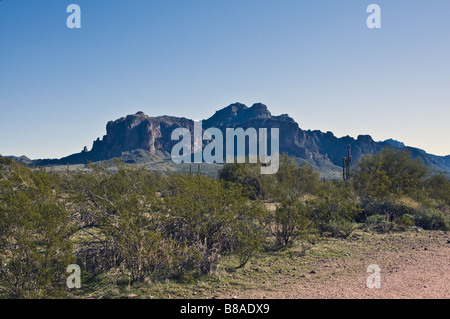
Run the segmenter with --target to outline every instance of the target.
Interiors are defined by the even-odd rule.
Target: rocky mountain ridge
[[[349,136],[338,138],[331,132],[323,132],[316,130],[304,130],[300,128],[297,122],[286,114],[273,116],[265,104],[257,103],[250,107],[240,103],[234,103],[218,111],[211,117],[202,121],[203,130],[214,126],[225,132],[225,128],[235,128],[240,127],[244,129],[251,128],[279,128],[280,142],[280,154],[285,152],[301,160],[305,160],[319,170],[324,167],[340,172],[342,161],[342,157],[346,155],[348,145],[350,145],[354,162],[358,161],[363,155],[376,153],[388,146],[407,149],[411,152],[412,156],[421,158],[432,170],[450,172],[450,156],[436,156],[419,149],[405,146],[401,143],[391,139],[383,142],[376,142],[368,135],[360,135],[355,139]],[[141,149],[148,154],[163,153],[169,156],[172,148],[178,141],[171,141],[171,134],[174,129],[181,127],[186,128],[193,132],[194,121],[183,117],[164,116],[150,117],[141,112],[136,113],[107,123],[106,134],[102,139],[98,138],[94,142],[90,152],[86,147],[82,152],[59,159],[46,159],[33,161],[34,165],[46,166],[51,165],[84,164],[90,161],[94,162],[111,159],[115,157],[120,158],[126,155],[127,162],[134,163],[132,154]],[[145,157],[141,151],[140,156]]]

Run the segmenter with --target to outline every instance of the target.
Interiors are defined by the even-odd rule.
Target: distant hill
[[[33,164],[33,160],[29,159],[27,156],[23,155],[19,157],[15,156],[6,156],[4,157],[9,158],[16,162],[20,162],[27,165],[31,165]]]
[[[384,141],[384,142],[389,144],[396,148],[397,148],[401,149],[406,147],[404,143],[393,139],[388,139]]]
[[[204,130],[210,127],[217,127],[224,132],[226,128],[280,128],[280,154],[285,152],[297,158],[299,162],[306,161],[325,176],[331,178],[339,178],[341,174],[342,157],[347,155],[348,144],[350,145],[354,162],[358,161],[364,154],[374,154],[389,146],[409,150],[414,158],[421,158],[430,169],[450,173],[450,156],[436,156],[412,147],[407,147],[402,143],[391,139],[377,143],[368,135],[360,135],[355,139],[349,136],[338,138],[331,132],[323,132],[316,130],[304,130],[287,114],[273,116],[265,104],[257,103],[250,107],[240,103],[234,103],[218,111],[211,117],[202,121]],[[128,163],[149,163],[157,161],[167,161],[172,148],[178,141],[171,141],[171,134],[174,129],[180,127],[187,128],[193,133],[194,121],[183,117],[164,116],[150,117],[141,112],[134,114],[107,123],[106,129],[107,133],[103,138],[95,140],[90,151],[86,148],[81,152],[59,159],[44,159],[32,161],[34,165],[45,166],[53,165],[84,164],[90,161],[94,162],[118,158]]]

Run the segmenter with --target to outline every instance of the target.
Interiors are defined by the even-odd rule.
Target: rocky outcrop
[[[98,139],[93,143],[92,152],[95,157],[107,159],[115,156],[119,156],[122,152],[131,151],[137,149],[143,149],[155,153],[157,149],[170,150],[175,143],[171,140],[171,134],[173,130],[179,127],[184,127],[192,130],[194,121],[184,118],[164,116],[152,118],[147,116],[141,112],[138,113],[113,121],[108,122],[106,128],[107,133],[102,140]]]

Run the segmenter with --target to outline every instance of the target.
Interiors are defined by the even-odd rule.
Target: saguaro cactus
[[[349,145],[348,148],[348,155],[347,159],[344,155],[343,160],[343,177],[344,181],[347,181],[350,177],[350,165],[352,161],[351,150],[351,145]]]
[[[198,164],[198,171],[196,172],[200,173],[201,169],[201,164]],[[190,174],[192,174],[193,173],[192,164],[190,164]]]

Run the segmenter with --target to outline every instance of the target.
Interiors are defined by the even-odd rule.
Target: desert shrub
[[[174,241],[170,241],[170,245],[167,247],[165,252],[170,256],[167,266],[169,269],[168,273],[162,273],[162,278],[171,276],[170,277],[181,280],[188,280],[193,278],[197,276],[200,272],[201,263],[202,257],[202,248],[192,246],[186,243],[177,243]],[[165,269],[165,266],[160,268]]]
[[[321,235],[327,233],[334,229],[333,234],[337,235],[343,231],[347,234],[352,227],[351,225],[361,213],[361,208],[350,186],[345,183],[340,183],[328,182],[323,187],[318,197],[309,200],[306,202],[311,215],[311,220]]]
[[[0,296],[7,298],[57,298],[66,296],[66,272],[67,266],[74,262],[70,237],[74,230],[69,213],[60,202],[58,190],[52,188],[48,174],[43,170],[33,171],[18,164],[9,162],[2,170],[8,177],[0,180],[0,263],[1,267],[0,276]]]
[[[161,230],[165,236],[179,243],[184,243],[198,249],[201,256],[199,268],[199,274],[206,274],[215,269],[219,260],[219,253],[238,253],[242,258],[243,263],[256,252],[262,238],[259,234],[260,228],[256,222],[263,212],[262,206],[257,202],[250,202],[242,185],[227,182],[198,175],[174,175],[170,177],[170,188],[162,206],[164,218],[161,222]],[[250,232],[254,236],[248,236]]]
[[[426,182],[426,187],[428,191],[429,196],[434,199],[441,201],[446,205],[450,205],[450,179],[446,176],[442,174],[437,174],[429,178]]]
[[[235,241],[233,244],[235,253],[238,259],[239,263],[238,268],[244,267],[250,259],[259,253],[262,249],[264,240],[263,233],[254,227],[250,227],[247,225],[241,223],[235,231],[235,236],[234,234]]]
[[[394,221],[397,225],[404,227],[409,227],[414,226],[414,217],[408,214],[405,214],[401,216],[396,218]]]
[[[161,234],[153,230],[146,227],[136,227],[137,225],[130,224],[126,225],[123,223],[117,227],[119,230],[117,234],[110,234],[112,243],[116,246],[115,257],[119,263],[119,268],[123,274],[128,275],[130,279],[130,283],[142,282],[147,278],[151,277],[155,278],[169,276],[171,267],[171,252],[173,248],[171,243],[161,238]]]
[[[410,215],[414,214],[414,209],[402,203],[397,203],[392,200],[386,199],[377,200],[377,199],[367,199],[362,204],[363,208],[362,213],[358,216],[357,221],[362,222],[370,216],[375,215],[384,215],[386,220],[391,221],[406,214]]]
[[[339,219],[337,220],[331,220],[325,223],[321,224],[319,230],[322,235],[328,234],[332,237],[339,237],[346,238],[350,236],[356,228],[356,224],[350,221],[343,219]]]
[[[387,233],[394,230],[396,225],[392,222],[386,220],[386,216],[378,214],[374,214],[376,215],[371,215],[366,218],[365,223],[366,227],[379,233]]]
[[[114,262],[110,260],[114,257],[113,248],[108,245],[107,241],[99,239],[90,235],[96,229],[90,229],[88,230],[83,230],[79,231],[80,237],[86,237],[82,240],[73,240],[74,246],[74,253],[76,257],[76,263],[83,271],[82,273],[84,277],[83,282],[90,282],[94,280],[102,274],[106,273],[111,269]]]
[[[380,223],[373,226],[372,228],[376,231],[380,233],[387,233],[392,231],[395,230],[395,224],[392,222],[391,222],[384,220],[384,221]]]
[[[427,230],[450,230],[450,217],[443,212],[439,210],[430,208],[422,208],[417,211],[414,216],[414,221],[416,226],[421,227]]]
[[[371,225],[375,225],[381,223],[386,220],[385,216],[383,215],[371,215],[366,218],[365,224],[369,226]]]
[[[265,221],[269,230],[276,240],[276,244],[285,247],[293,243],[298,239],[306,236],[311,229],[312,225],[311,221],[309,217],[309,212],[305,204],[299,200],[289,200],[285,199],[281,203],[275,210],[268,213]]]
[[[418,199],[422,197],[424,182],[425,178],[429,175],[429,170],[421,159],[412,159],[410,153],[405,150],[397,150],[387,147],[377,154],[373,155],[364,156],[362,160],[358,162],[357,167],[353,175],[353,181],[359,195],[364,198],[368,197],[377,198],[394,198],[400,196],[405,195]]]
[[[248,191],[251,199],[262,198],[269,198],[277,201],[286,197],[293,198],[297,198],[307,193],[312,194],[316,193],[320,187],[319,174],[314,169],[305,163],[299,166],[294,157],[291,157],[286,154],[282,154],[280,158],[279,168],[277,173],[268,175],[261,175],[261,163],[239,163],[225,164],[219,174],[219,178],[223,180],[243,185]]]
[[[69,193],[72,204],[72,209],[80,231],[90,228],[95,228],[97,232],[95,243],[89,242],[83,244],[77,251],[79,260],[87,264],[86,252],[89,251],[89,269],[99,268],[104,272],[114,268],[118,269],[122,274],[129,277],[131,283],[143,281],[151,275],[156,275],[169,269],[167,252],[170,247],[158,230],[158,203],[155,190],[148,181],[149,175],[145,170],[126,166],[122,163],[116,161],[117,171],[113,172],[109,171],[107,166],[91,165],[92,172],[88,174],[80,172],[71,176]],[[94,263],[91,256],[95,256]]]
[[[295,200],[306,194],[316,194],[320,188],[320,183],[319,174],[310,166],[304,162],[301,166],[296,162],[294,157],[291,157],[286,154],[282,154],[280,158],[279,170],[275,174],[263,176],[263,183],[266,190],[267,196],[276,201],[291,200]]]
[[[243,265],[259,251],[263,239],[261,227],[257,222],[264,210],[258,201],[249,202],[247,189],[242,185],[199,175],[175,174],[163,177],[165,184],[153,182],[155,178],[162,178],[142,169],[132,168],[116,162],[117,171],[113,172],[99,165],[91,165],[92,172],[88,174],[80,173],[72,175],[71,186],[71,199],[79,229],[94,228],[98,231],[96,242],[89,242],[87,247],[90,254],[96,256],[95,261],[90,267],[100,269],[104,272],[113,268],[128,276],[131,283],[143,281],[147,278],[189,278],[209,273],[217,267],[221,254],[225,253],[236,254]],[[156,195],[157,186],[163,194],[162,199]]]
[[[306,239],[309,233],[312,229],[312,223],[309,209],[301,199],[306,194],[314,194],[318,192],[320,183],[318,173],[305,163],[299,166],[293,157],[283,154],[280,159],[280,164],[279,169],[275,175],[264,176],[264,184],[267,191],[267,196],[280,204],[276,209],[268,213],[265,223],[271,233],[275,238],[277,246],[285,247],[290,245],[299,239]]]
[[[229,182],[237,183],[245,187],[250,198],[253,199],[261,198],[265,197],[266,191],[262,181],[261,168],[261,163],[248,163],[248,158],[246,163],[225,163],[222,168],[219,172],[219,179]]]

